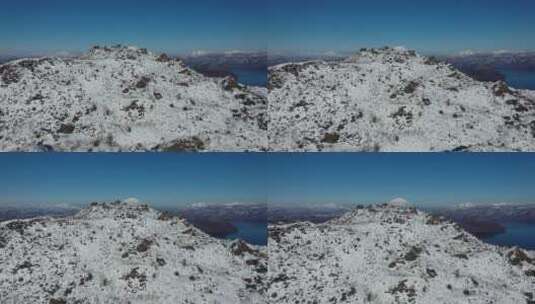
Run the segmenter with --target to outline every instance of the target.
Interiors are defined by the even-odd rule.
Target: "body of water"
[[[238,230],[238,232],[227,235],[226,239],[241,239],[251,244],[256,245],[263,245],[263,246],[267,245],[267,224],[263,223],[249,222],[231,222]]]
[[[520,89],[526,89],[535,90],[535,70],[511,69],[499,69],[499,73],[500,72],[505,75],[507,84],[513,88]]]
[[[263,68],[234,68],[229,71],[235,75],[240,83],[250,86],[256,86],[267,87],[267,69]]]
[[[535,224],[530,224],[508,223],[503,225],[506,227],[506,232],[485,239],[483,240],[491,244],[503,246],[517,246],[526,249],[535,250]]]

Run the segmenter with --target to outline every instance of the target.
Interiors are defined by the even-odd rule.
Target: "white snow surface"
[[[58,58],[22,59],[0,65],[0,151],[41,151],[45,150],[68,151],[184,151],[252,151],[263,150],[267,148],[266,102],[265,89],[251,88],[237,83],[231,78],[208,78],[185,66],[182,61],[155,55],[144,49],[132,47],[116,46],[112,47],[95,47],[79,58],[62,59]]]
[[[453,304],[465,303],[506,304],[534,303],[535,279],[535,253],[516,248],[503,248],[483,243],[454,224],[411,208],[400,208],[386,204],[378,206],[361,207],[349,212],[341,217],[322,224],[314,224],[306,222],[284,225],[273,225],[269,227],[269,285],[268,294],[272,303],[367,303],[388,304],[392,303]]]
[[[118,202],[110,204],[94,204],[82,210],[75,216],[64,218],[40,218],[29,220],[0,222],[0,303],[6,304],[19,303],[171,303],[247,303],[265,303],[263,282],[267,268],[266,248],[252,246],[240,241],[215,240],[188,224],[185,220],[167,215],[143,205],[132,202]]]
[[[269,69],[269,82],[268,109],[269,117],[268,138],[270,151],[408,151],[428,152],[433,151],[535,151],[535,91],[512,89],[502,82],[493,83],[476,81],[450,66],[402,48],[384,48],[380,49],[366,49],[342,62],[315,61],[277,65]]]
[[[388,204],[392,206],[399,207],[406,207],[410,206],[410,202],[405,199],[400,197],[396,198],[395,198],[391,200],[390,200]]]

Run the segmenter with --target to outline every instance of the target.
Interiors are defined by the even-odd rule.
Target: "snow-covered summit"
[[[94,47],[86,54],[77,58],[55,58],[21,59],[0,65],[0,151],[36,151],[49,150],[72,151],[221,151],[263,150],[267,148],[267,133],[266,95],[260,90],[239,84],[232,78],[208,78],[187,67],[181,60],[173,59],[164,54],[156,55],[143,48],[120,46],[108,47]]]
[[[154,54],[146,49],[133,46],[114,45],[110,47],[106,46],[94,46],[81,58],[86,59],[110,59],[110,58],[127,60],[128,59],[133,60],[137,60],[141,58],[148,58],[157,59]],[[170,60],[170,58],[167,59]]]
[[[363,48],[357,53],[353,55],[348,57],[344,62],[361,62],[380,61],[388,63],[394,61],[400,63],[410,58],[420,58],[421,56],[413,50],[410,50],[404,47],[385,47],[383,48]]]
[[[476,81],[447,64],[438,61],[431,57],[421,56],[414,51],[398,48],[365,49],[341,62],[310,61],[299,63],[280,64],[269,69],[269,148],[276,151],[345,151],[500,151],[535,151],[535,91],[511,89],[503,82],[492,83]]]
[[[269,227],[269,277],[270,287],[268,293],[274,303],[298,303],[304,301],[312,303],[435,303],[439,304],[470,303],[533,303],[535,280],[535,253],[517,248],[504,248],[485,244],[452,223],[412,208],[399,208],[385,204],[375,206],[359,207],[338,218],[322,224],[298,223],[283,225],[273,225]]]
[[[117,201],[110,203],[103,203],[93,202],[87,207],[80,210],[75,216],[76,218],[83,219],[115,218],[130,217],[134,218],[141,217],[145,219],[157,219],[162,213],[154,209],[150,208],[148,204],[143,204],[138,201],[129,200]]]
[[[241,241],[227,241],[212,238],[190,225],[184,220],[155,210],[143,204],[118,201],[114,203],[94,203],[80,211],[77,215],[60,219],[46,218],[0,222],[0,302],[8,304],[13,303],[183,303],[265,303],[264,292],[266,288],[264,280],[267,270],[267,258],[264,248],[249,245]]]

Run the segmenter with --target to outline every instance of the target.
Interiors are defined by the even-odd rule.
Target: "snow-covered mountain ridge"
[[[479,82],[463,74],[449,65],[418,54],[413,51],[397,48],[365,49],[342,62],[315,61],[277,65],[269,69],[269,83],[268,110],[270,123],[268,133],[270,149],[278,151],[296,150],[301,151],[338,151],[342,150],[365,151],[535,151],[535,91],[510,89],[504,82]]]
[[[260,88],[249,88],[238,83],[231,78],[211,78],[205,77],[184,65],[182,61],[170,58],[164,54],[158,56],[144,49],[132,47],[117,46],[113,47],[95,47],[82,57],[65,59],[56,58],[22,59],[0,65],[0,151],[36,151],[49,150],[72,151],[162,151],[230,151],[263,150],[267,148],[266,93]]]
[[[119,202],[110,204],[93,204],[73,216],[59,219],[47,218],[4,222],[0,223],[0,302],[8,304],[15,303],[41,303],[52,304],[75,303],[264,303],[265,279],[267,268],[267,256],[264,248],[252,246],[240,241],[223,241],[208,236],[179,217],[173,217],[140,204],[128,202]]]
[[[269,285],[268,294],[273,303],[419,303],[455,304],[464,303],[535,304],[535,253],[516,248],[503,248],[483,243],[454,224],[412,208],[387,205],[357,208],[338,218],[322,224],[314,224],[305,222],[286,225],[273,225],[269,227]]]

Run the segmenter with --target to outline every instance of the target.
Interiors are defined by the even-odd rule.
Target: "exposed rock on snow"
[[[156,56],[145,49],[118,46],[114,47],[94,47],[86,55],[72,59],[47,58],[18,60],[0,65],[0,151],[28,151],[57,150],[66,151],[144,151],[148,150],[169,151],[205,151],[222,150],[229,151],[262,150],[267,148],[267,129],[266,98],[260,89],[249,88],[238,83],[231,78],[207,78],[187,67],[179,60],[174,60],[165,55]]]
[[[380,49],[364,49],[354,56],[342,62],[315,61],[277,65],[269,69],[269,149],[277,151],[297,150],[302,151],[340,151],[344,150],[361,151],[511,151],[516,150],[535,151],[535,91],[510,89],[504,82],[481,82],[474,80],[448,65],[403,49],[384,48]]]
[[[533,292],[535,285],[535,253],[516,248],[510,249],[485,244],[455,225],[412,208],[400,208],[387,204],[379,206],[360,207],[339,218],[323,224],[301,223],[269,226],[269,287],[268,294],[273,303],[371,303],[452,303],[534,303]]]
[[[179,218],[153,210],[146,205],[129,201],[109,204],[94,203],[74,216],[60,219],[44,218],[20,221],[0,222],[0,298],[2,303],[230,303],[265,303],[264,297],[265,285],[264,280],[267,270],[267,260],[265,249],[249,245],[240,241],[225,241],[211,238]]]

